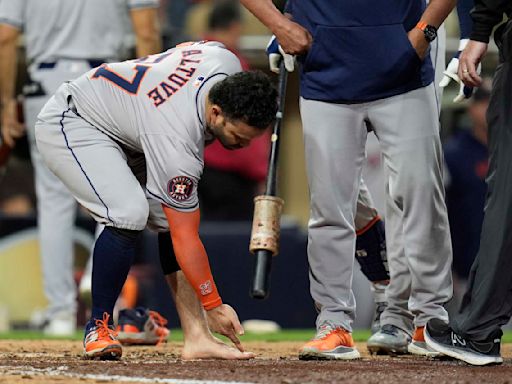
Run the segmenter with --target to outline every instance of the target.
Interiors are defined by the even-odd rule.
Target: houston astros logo
[[[203,296],[207,295],[213,292],[212,284],[210,280],[208,280],[203,283],[199,285],[200,291]]]
[[[189,178],[185,176],[177,176],[170,180],[168,184],[168,193],[171,198],[176,200],[181,201],[187,200],[190,196],[192,192],[193,188],[193,181]]]

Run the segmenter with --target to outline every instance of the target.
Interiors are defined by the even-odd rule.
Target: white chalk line
[[[231,381],[206,380],[184,379],[160,378],[152,378],[131,376],[98,374],[81,374],[73,372],[68,372],[68,366],[61,366],[53,368],[45,368],[41,369],[28,366],[13,367],[7,366],[0,366],[0,372],[4,375],[15,375],[38,376],[51,376],[53,377],[60,376],[78,379],[85,379],[115,382],[120,382],[154,383],[175,384],[251,384],[251,383]]]

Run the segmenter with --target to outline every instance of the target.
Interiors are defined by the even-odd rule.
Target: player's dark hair
[[[267,75],[260,71],[249,71],[236,73],[215,84],[211,89],[209,93],[209,98],[210,102],[219,106],[226,117],[231,120],[240,120],[249,125],[261,129],[265,129],[274,121],[277,110],[277,90]]]
[[[213,7],[208,17],[208,28],[210,31],[219,30],[223,30],[227,29],[234,23],[242,23],[242,17],[240,7],[238,1],[228,0],[223,0],[223,1],[216,3]]]

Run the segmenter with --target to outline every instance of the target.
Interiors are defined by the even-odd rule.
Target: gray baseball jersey
[[[148,194],[169,206],[184,211],[194,209],[198,206],[197,184],[203,170],[203,153],[205,140],[211,139],[205,129],[204,117],[206,97],[210,88],[217,82],[229,75],[241,71],[241,64],[235,55],[218,43],[210,42],[193,44],[171,49],[163,53],[140,59],[103,65],[88,72],[68,85],[69,92],[80,116],[117,142],[133,151],[145,154],[147,175],[146,188]]]
[[[38,62],[53,61],[60,58],[75,59],[109,59],[119,57],[119,53],[123,48],[124,39],[130,28],[127,9],[139,8],[158,7],[159,0],[99,0],[75,1],[65,0],[1,0],[0,5],[0,23],[6,23],[23,30],[27,49],[27,57],[30,62]]]

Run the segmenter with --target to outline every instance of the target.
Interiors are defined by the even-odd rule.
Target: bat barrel
[[[250,294],[251,297],[257,299],[263,299],[267,298],[269,294],[272,259],[273,255],[278,254],[279,230],[279,223],[283,201],[276,197],[277,187],[277,167],[279,152],[280,131],[282,122],[285,103],[287,80],[287,72],[282,61],[280,68],[279,82],[278,87],[279,93],[277,113],[272,135],[270,151],[265,195],[260,203],[264,206],[255,205],[255,216],[253,220],[253,228],[251,236],[250,249],[255,256],[255,262],[253,272],[253,279]],[[255,202],[259,199],[256,197]]]
[[[272,262],[272,253],[267,250],[259,250],[255,252],[255,261],[253,273],[253,280],[250,294],[252,298],[259,299],[264,299],[268,297],[270,285],[270,273]]]

